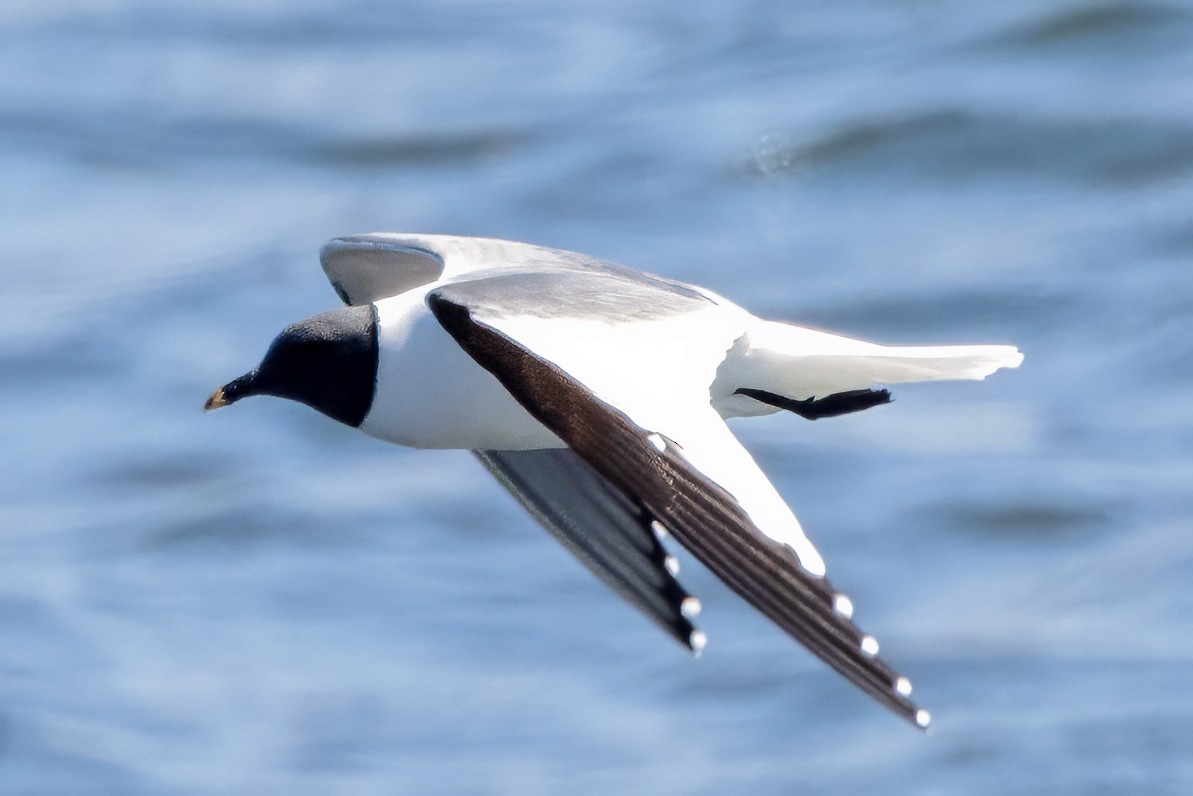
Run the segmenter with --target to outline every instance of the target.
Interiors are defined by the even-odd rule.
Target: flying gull
[[[296,400],[369,435],[406,446],[471,450],[534,517],[609,586],[697,654],[706,638],[692,623],[701,605],[677,580],[678,566],[663,544],[668,534],[765,616],[855,685],[917,726],[926,727],[931,717],[911,700],[911,683],[880,658],[877,640],[852,623],[853,603],[827,579],[825,563],[779,494],[723,420],[787,410],[809,420],[840,415],[887,403],[889,384],[949,379],[981,379],[1000,368],[1020,365],[1022,354],[1006,345],[889,347],[759,318],[709,290],[570,252],[508,241],[433,235],[379,233],[334,239],[321,250],[322,267],[346,306],[296,323],[280,333],[257,368],[217,390],[205,404],[211,410],[258,393]]]

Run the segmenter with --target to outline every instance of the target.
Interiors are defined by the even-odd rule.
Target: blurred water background
[[[239,2],[7,0],[0,20],[0,794],[399,793],[423,794],[1188,793],[1193,789],[1193,410],[1193,8],[1158,2],[896,0],[829,2]],[[937,719],[927,736],[910,729],[835,676],[685,557],[685,583],[704,599],[709,648],[697,663],[582,570],[464,452],[412,452],[370,440],[300,406],[262,399],[207,417],[200,410],[211,389],[252,366],[283,324],[338,305],[315,260],[326,238],[373,229],[491,235],[571,248],[709,286],[758,312],[891,343],[1017,342],[1028,355],[1024,368],[975,383],[905,387],[891,406],[814,425],[788,415],[736,426],[815,538],[858,615]]]

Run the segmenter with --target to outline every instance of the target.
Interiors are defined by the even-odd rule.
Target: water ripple
[[[247,118],[161,118],[149,121],[142,115],[111,110],[92,112],[11,110],[0,111],[0,144],[68,154],[90,163],[133,169],[159,167],[178,160],[228,158],[302,163],[339,169],[368,170],[470,165],[504,156],[524,144],[529,136],[513,129],[433,129],[372,134],[343,131]]]
[[[1117,36],[1141,32],[1170,31],[1173,25],[1189,21],[1191,17],[1189,9],[1154,3],[1140,2],[1136,3],[1109,3],[1079,4],[1032,21],[1000,37],[999,41],[1004,44],[1031,47],[1046,47],[1073,42],[1098,41]]]
[[[1193,128],[1176,122],[1138,118],[1104,119],[1048,118],[944,108],[916,114],[857,119],[821,136],[772,135],[762,141],[752,156],[739,162],[738,173],[755,178],[789,177],[811,179],[822,174],[839,174],[872,180],[905,178],[955,182],[1002,176],[1051,179],[1078,184],[1099,184],[1128,187],[1159,179],[1177,179],[1193,170]]]

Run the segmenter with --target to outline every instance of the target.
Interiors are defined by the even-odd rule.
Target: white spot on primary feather
[[[666,451],[666,442],[658,433],[653,433],[647,436],[647,440],[660,454]]]
[[[915,722],[922,728],[927,728],[931,722],[931,715],[927,710],[919,709],[915,715]]]
[[[839,615],[847,619],[851,618],[854,611],[854,607],[850,598],[843,594],[839,593],[834,596],[833,605],[834,611]]]
[[[704,632],[700,630],[693,630],[689,637],[689,644],[695,656],[699,657],[707,643],[707,638]]]
[[[663,524],[657,520],[653,520],[651,523],[651,528],[656,538],[661,541],[666,539],[669,537],[669,533]]]
[[[861,651],[868,656],[872,657],[877,655],[879,651],[879,644],[875,637],[867,635],[862,638],[860,645]]]
[[[702,605],[699,599],[692,596],[688,596],[680,603],[680,612],[683,617],[690,620],[695,618],[701,613]]]
[[[680,570],[680,565],[678,559],[674,556],[669,555],[664,558],[664,566],[669,573],[673,577],[677,576]]]
[[[895,690],[900,694],[906,697],[911,695],[912,691],[912,685],[909,679],[905,677],[899,677],[896,681],[895,686]]]

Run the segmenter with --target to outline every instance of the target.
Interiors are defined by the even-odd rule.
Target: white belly
[[[381,439],[416,448],[483,449],[512,450],[563,447],[562,441],[538,422],[510,396],[497,379],[473,361],[436,320],[425,303],[423,291],[414,291],[377,302],[379,355],[376,392],[372,406],[360,429]]]

